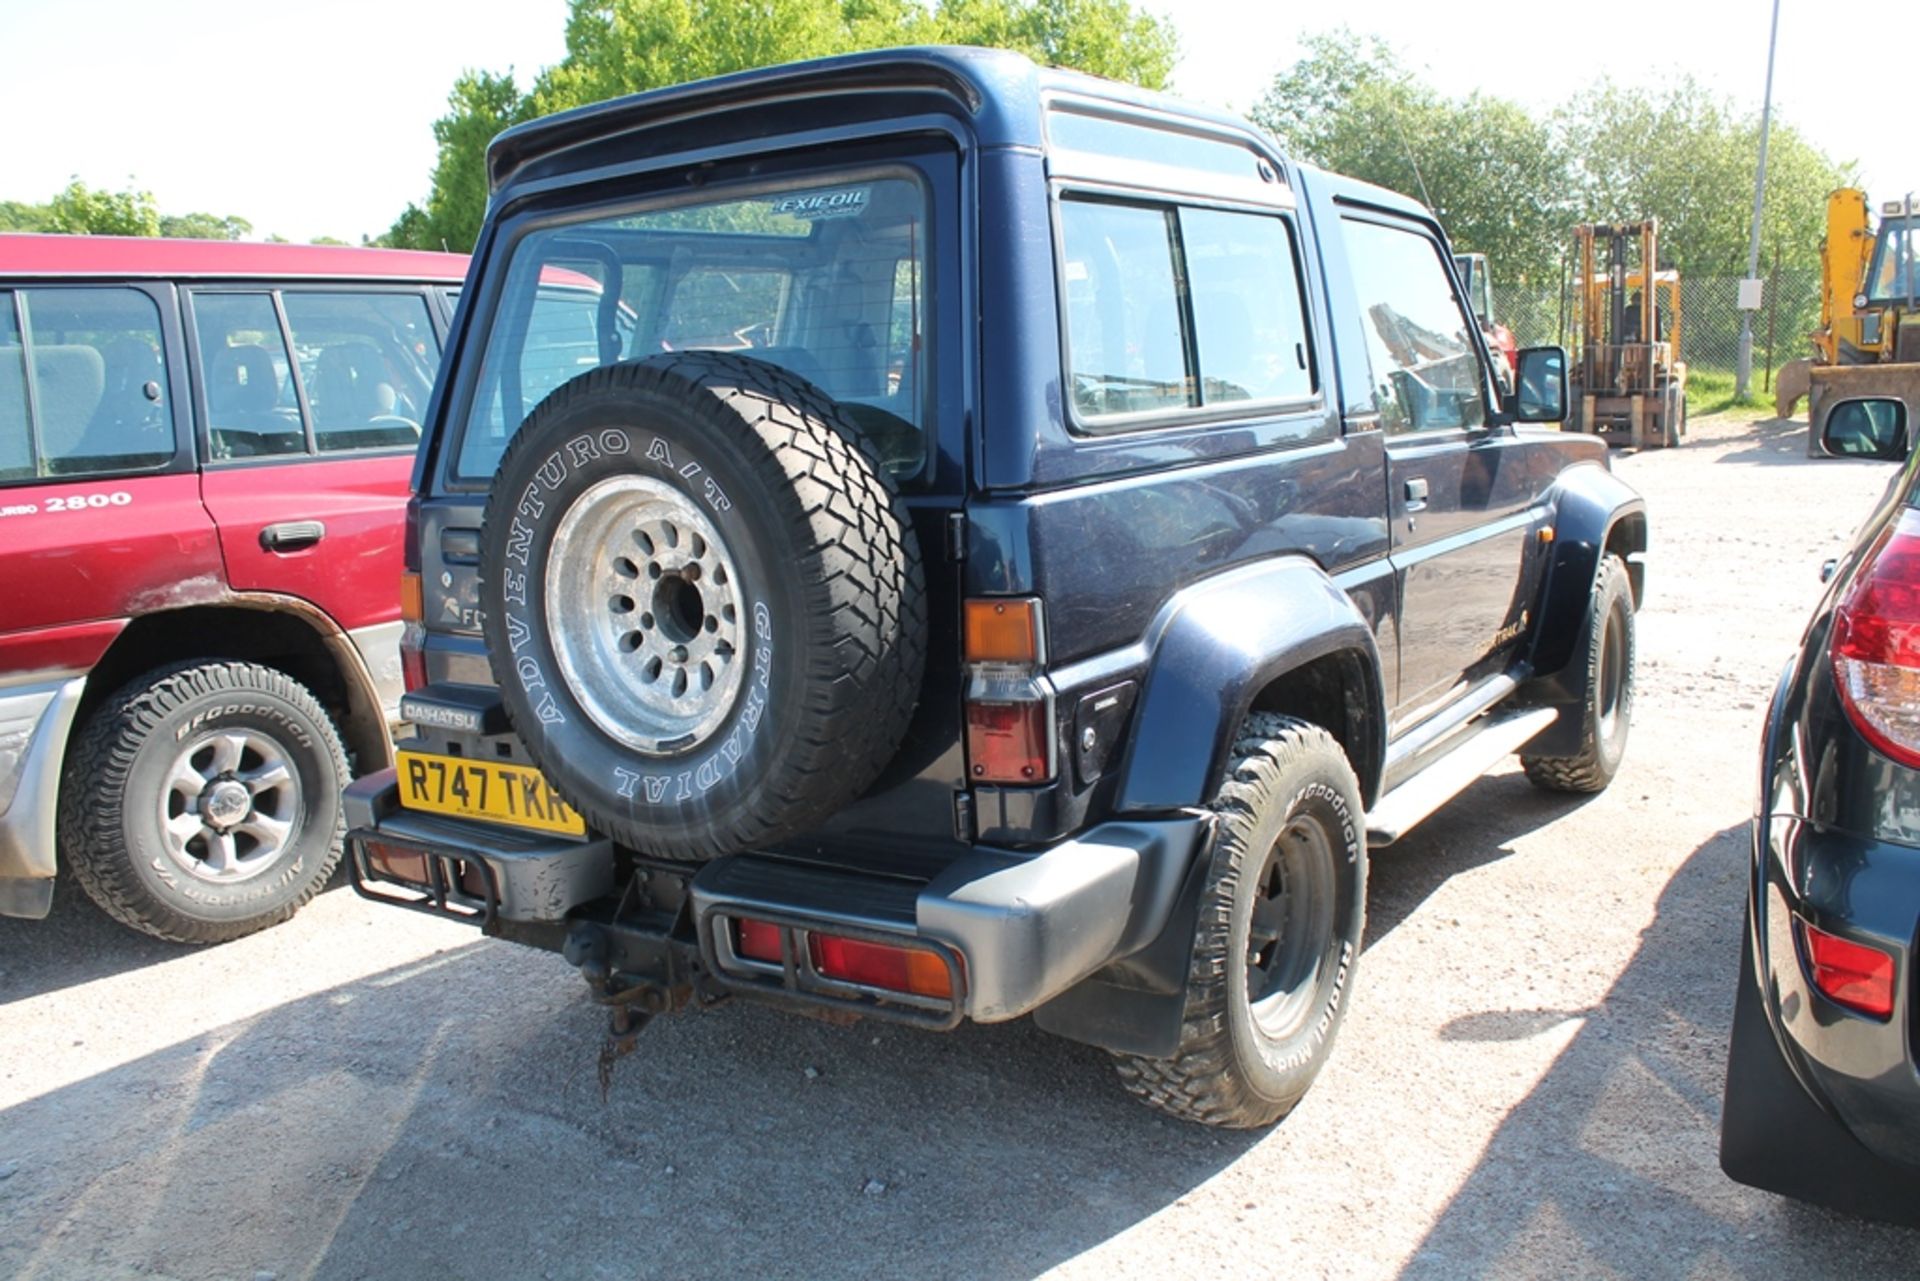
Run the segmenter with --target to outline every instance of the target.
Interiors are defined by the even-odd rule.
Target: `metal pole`
[[[1770,120],[1771,98],[1779,12],[1779,0],[1773,2],[1759,150],[1751,226],[1747,279],[1757,278]],[[1753,340],[1751,311],[1743,309],[1736,381],[1736,398],[1743,400],[1748,396],[1752,369]]]
[[[1766,357],[1763,372],[1763,391],[1771,391],[1771,367],[1774,362],[1774,347],[1776,334],[1780,263],[1780,250],[1777,244],[1771,275],[1767,303],[1769,320],[1766,345]]]

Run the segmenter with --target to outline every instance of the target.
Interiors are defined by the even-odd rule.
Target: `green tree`
[[[1441,96],[1400,63],[1390,46],[1376,37],[1359,38],[1344,29],[1305,38],[1306,55],[1279,75],[1251,114],[1293,157],[1410,195],[1436,210],[1458,249],[1485,252],[1496,281],[1554,279],[1570,211],[1565,153],[1549,127],[1512,102],[1478,93],[1453,101]]]
[[[905,44],[942,43],[999,46],[1026,52],[1038,61],[1163,88],[1174,65],[1176,45],[1170,24],[1119,0],[571,0],[563,61],[543,71],[524,95],[509,75],[467,71],[455,82],[446,115],[433,126],[438,152],[429,195],[403,212],[383,239],[395,245],[467,251],[477,237],[488,193],[484,149],[498,131],[532,117],[663,86],[782,62]]]
[[[0,232],[41,232],[51,230],[51,207],[42,203],[38,205],[18,201],[0,201]]]
[[[1583,221],[1623,221],[1655,216],[1661,220],[1662,257],[1685,273],[1707,276],[1742,276],[1746,271],[1759,121],[1688,78],[1661,91],[1649,91],[1609,83],[1561,108],[1555,123],[1575,161],[1572,176]],[[1818,270],[1826,192],[1852,180],[1850,168],[1821,154],[1788,123],[1775,118],[1770,136],[1766,200],[1761,239],[1769,259],[1777,246],[1784,268]]]
[[[448,100],[449,112],[432,125],[438,152],[430,190],[423,206],[410,204],[385,236],[393,247],[468,252],[476,241],[488,194],[485,154],[488,143],[498,132],[535,114],[533,98],[521,94],[510,72],[501,75],[469,70],[457,78]]]
[[[160,235],[160,216],[151,193],[130,188],[118,193],[91,189],[76,176],[51,202],[48,230],[73,234],[156,236]]]
[[[162,215],[159,222],[160,234],[166,237],[231,241],[244,239],[254,229],[248,220],[235,216],[218,216],[206,213],[191,213],[183,215]]]
[[[1458,247],[1487,253],[1495,282],[1555,282],[1575,222],[1660,220],[1663,260],[1697,276],[1744,276],[1759,121],[1688,78],[1653,91],[1603,82],[1541,117],[1487,94],[1448,100],[1403,65],[1389,43],[1342,29],[1305,38],[1303,57],[1279,74],[1253,114],[1293,156],[1421,198],[1438,212]],[[1787,123],[1775,118],[1770,144],[1763,242],[1768,262],[1776,245],[1784,268],[1817,269],[1825,193],[1850,179],[1848,168],[1825,156]]]

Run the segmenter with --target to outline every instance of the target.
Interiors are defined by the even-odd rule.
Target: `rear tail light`
[[[421,886],[429,884],[431,878],[428,872],[426,856],[418,851],[369,840],[363,846],[367,863],[375,874],[385,879]]]
[[[946,963],[931,951],[814,933],[808,941],[813,966],[824,976],[860,985],[930,997],[949,998],[953,994]]]
[[[400,653],[404,690],[409,693],[419,691],[428,684],[424,650],[424,630],[417,625],[411,624],[404,628],[400,644]]]
[[[1892,956],[1876,948],[1835,936],[1803,922],[1799,922],[1812,979],[1819,991],[1835,1003],[1878,1019],[1890,1018],[1893,1007],[1894,960]]]
[[[400,605],[403,630],[399,646],[404,686],[407,692],[417,691],[427,684],[424,650],[424,601],[420,549],[421,508],[418,495],[411,496],[406,504],[403,541],[403,570],[400,581]]]
[[[781,964],[783,960],[779,927],[767,922],[740,918],[736,923],[735,947],[737,954],[745,958],[772,964]]]
[[[1049,781],[1055,773],[1055,706],[1050,688],[1041,677],[1045,654],[1043,621],[1039,601],[1029,598],[979,598],[964,602],[965,658],[968,665],[966,720],[968,774],[977,783],[1035,784]]]
[[[984,782],[1034,783],[1048,777],[1047,750],[1050,722],[1045,701],[1009,702],[969,701],[967,708],[968,757],[973,777]]]
[[[946,959],[932,950],[802,930],[805,951],[814,971],[823,977],[877,989],[945,999],[952,998],[952,982]],[[733,921],[735,955],[768,965],[783,965],[782,928],[770,922],[741,918]]]
[[[1920,768],[1920,511],[1908,509],[1868,551],[1866,565],[1834,613],[1830,654],[1841,704],[1857,730],[1873,747],[1905,766]]]

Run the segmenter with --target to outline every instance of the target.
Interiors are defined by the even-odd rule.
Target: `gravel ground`
[[[1791,424],[1700,421],[1684,449],[1618,459],[1619,471],[1650,498],[1656,538],[1640,631],[1639,699],[1627,764],[1609,793],[1585,802],[1536,794],[1509,765],[1374,860],[1369,938],[1352,1013],[1327,1074],[1289,1120],[1266,1134],[1220,1134],[1163,1120],[1124,1097],[1101,1053],[1048,1038],[1025,1023],[935,1036],[870,1024],[839,1028],[739,1004],[655,1025],[602,1099],[594,1068],[602,1021],[563,962],[330,891],[287,927],[213,950],[189,951],[119,931],[67,884],[48,923],[0,921],[0,1275],[40,1278],[915,1276],[1657,1277],[1913,1276],[1920,1234],[1860,1223],[1732,1185],[1714,1159],[1757,735],[1767,693],[1817,594],[1819,561],[1839,551],[1887,477],[1885,465],[1807,461]]]

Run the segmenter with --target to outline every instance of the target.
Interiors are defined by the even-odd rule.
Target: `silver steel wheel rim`
[[[686,495],[652,478],[625,476],[600,480],[581,494],[559,520],[550,546],[544,601],[547,629],[566,685],[590,720],[622,745],[652,756],[684,752],[711,737],[727,718],[741,689],[749,637],[736,565],[718,531]]]
[[[188,741],[174,756],[160,798],[160,825],[165,849],[172,862],[197,879],[222,884],[250,879],[275,865],[293,840],[302,797],[299,779],[280,743],[261,732],[235,729],[206,732]]]

